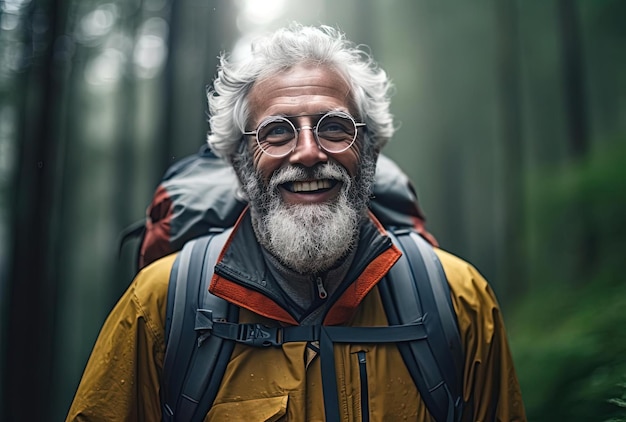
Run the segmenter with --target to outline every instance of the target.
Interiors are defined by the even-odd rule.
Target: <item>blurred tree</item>
[[[130,222],[141,217],[158,179],[173,159],[196,151],[205,140],[206,126],[203,86],[212,79],[219,51],[230,47],[237,28],[228,24],[233,7],[227,0],[174,2],[155,0],[127,1],[86,1],[41,0],[25,2],[21,14],[24,41],[18,53],[27,59],[23,72],[15,75],[14,100],[19,119],[18,134],[19,160],[10,216],[11,240],[5,318],[2,318],[2,397],[0,420],[23,420],[27,408],[29,420],[60,420],[66,410],[102,319],[130,281],[134,270],[132,257],[118,265],[115,261],[117,233]],[[158,69],[160,56],[168,51],[148,48],[170,42],[166,28],[174,7],[180,14],[171,51],[184,51],[166,58],[174,72],[169,82],[162,71],[155,73],[145,66]],[[165,86],[172,96],[165,101],[158,99]]]
[[[168,50],[170,55],[165,69],[163,110],[165,118],[161,142],[164,148],[160,157],[161,162],[159,177],[170,164],[184,156],[196,151],[206,140],[207,125],[206,120],[207,113],[206,92],[203,88],[210,84],[216,71],[219,52],[232,49],[229,44],[236,36],[236,29],[224,17],[234,15],[234,6],[229,1],[221,0],[209,2],[198,2],[194,0],[171,1],[168,19],[170,26],[170,36],[168,40]]]
[[[55,388],[50,363],[52,359],[54,336],[55,309],[59,283],[57,275],[59,247],[58,213],[53,204],[62,191],[61,169],[64,145],[57,140],[64,109],[62,88],[65,82],[65,71],[59,58],[62,46],[56,42],[62,39],[69,2],[61,0],[44,0],[29,3],[22,12],[25,51],[21,52],[29,63],[17,80],[23,94],[17,101],[17,112],[20,123],[17,138],[19,166],[13,196],[12,222],[11,226],[12,251],[9,269],[7,324],[4,328],[2,344],[6,345],[6,359],[3,363],[4,404],[1,419],[7,421],[22,420],[25,410],[31,420],[46,420],[49,416],[49,392]]]
[[[506,282],[503,287],[507,298],[517,298],[526,291],[526,281],[524,251],[524,238],[525,228],[523,211],[525,190],[523,185],[525,164],[520,83],[519,42],[517,6],[515,0],[501,0],[493,2],[496,9],[497,59],[498,88],[500,104],[498,117],[500,130],[499,135],[502,153],[500,157],[501,181],[499,188],[502,205],[501,238],[502,246],[499,250],[499,264],[502,269],[499,274]]]
[[[111,209],[114,216],[114,223],[116,227],[125,227],[138,217],[134,215],[134,207],[129,206],[133,201],[133,197],[138,193],[134,189],[136,185],[131,182],[137,178],[138,173],[135,168],[135,163],[139,162],[135,146],[138,133],[136,126],[138,115],[133,111],[138,109],[139,103],[139,83],[137,79],[135,69],[136,65],[133,52],[137,47],[139,43],[141,25],[147,18],[143,12],[144,0],[119,3],[121,17],[118,21],[118,30],[128,41],[120,46],[122,53],[126,59],[123,64],[120,81],[119,91],[114,98],[116,113],[115,119],[116,123],[114,131],[114,152],[115,158],[113,186],[116,187]],[[128,270],[129,265],[118,265],[116,273],[111,283],[115,285],[117,291],[124,291],[133,275]]]
[[[564,98],[567,115],[566,123],[568,127],[569,143],[569,153],[574,158],[585,157],[589,151],[589,138],[587,108],[585,85],[584,63],[582,41],[577,3],[572,0],[558,0],[558,11],[561,37],[562,66],[564,89]]]
[[[564,106],[566,114],[567,136],[567,141],[569,157],[574,160],[584,160],[588,155],[590,150],[585,79],[582,39],[577,4],[571,0],[558,0],[558,10],[561,38],[562,64],[564,91]],[[572,224],[578,231],[578,236],[575,241],[578,246],[576,264],[577,272],[582,280],[591,274],[590,268],[596,265],[597,257],[597,239],[584,203],[585,199],[580,197],[579,212]]]

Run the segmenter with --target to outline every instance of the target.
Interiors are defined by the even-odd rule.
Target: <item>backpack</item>
[[[137,270],[141,269],[157,259],[180,250],[187,241],[207,233],[212,229],[223,229],[232,227],[247,204],[237,192],[238,181],[235,172],[226,161],[216,156],[206,143],[196,153],[180,160],[167,169],[155,191],[151,202],[147,209],[145,218],[131,225],[122,232],[119,254],[126,242],[134,238],[140,238],[140,243],[135,260]],[[425,217],[417,201],[417,196],[411,181],[392,160],[381,154],[378,161],[370,209],[385,227],[412,227],[434,246],[438,246],[436,239],[425,229]]]
[[[429,411],[436,421],[451,422],[460,419],[463,407],[462,392],[463,357],[457,322],[444,272],[431,246],[437,246],[436,240],[425,229],[423,216],[410,180],[391,160],[381,155],[378,164],[370,209],[388,230],[389,237],[404,254],[378,285],[389,323],[389,327],[352,327],[300,326],[271,328],[256,324],[238,324],[239,308],[209,293],[208,288],[216,261],[236,220],[247,204],[236,195],[237,179],[232,167],[216,156],[206,145],[198,153],[174,164],[165,173],[148,209],[146,220],[126,230],[121,245],[131,237],[142,237],[137,257],[137,267],[142,268],[162,256],[180,250],[170,274],[165,327],[166,349],[161,387],[163,421],[203,420],[214,400],[235,344],[239,342],[254,347],[278,347],[286,342],[301,341],[319,341],[326,420],[336,420],[339,410],[332,343],[396,343],[404,361]]]

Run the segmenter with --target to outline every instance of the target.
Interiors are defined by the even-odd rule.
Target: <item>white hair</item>
[[[289,69],[301,63],[313,63],[326,66],[339,72],[347,81],[351,89],[351,96],[358,113],[355,117],[366,123],[367,129],[365,139],[368,149],[380,151],[394,133],[393,119],[389,109],[392,85],[385,71],[378,67],[370,55],[346,39],[344,34],[329,26],[312,27],[293,24],[253,43],[250,55],[236,62],[232,62],[225,54],[221,54],[218,74],[213,84],[213,88],[208,90],[209,118],[210,129],[207,141],[215,153],[232,161],[242,142],[242,134],[245,130],[249,112],[247,96],[255,82]]]

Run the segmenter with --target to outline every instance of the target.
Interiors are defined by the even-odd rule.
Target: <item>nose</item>
[[[328,157],[325,151],[321,149],[315,139],[314,130],[311,126],[302,126],[299,130],[296,148],[292,152],[289,158],[290,164],[299,164],[308,167],[312,167],[318,163],[327,161]]]

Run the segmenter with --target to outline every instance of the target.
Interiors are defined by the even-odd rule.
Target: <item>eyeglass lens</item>
[[[349,115],[341,113],[329,113],[321,117],[314,128],[307,127],[313,130],[319,144],[323,149],[329,152],[335,153],[344,151],[348,149],[356,139],[356,125],[353,119]],[[295,148],[297,141],[299,131],[307,128],[296,129],[293,123],[285,117],[273,117],[260,125],[257,131],[257,140],[262,150],[268,154],[274,156],[279,156],[286,155]]]

